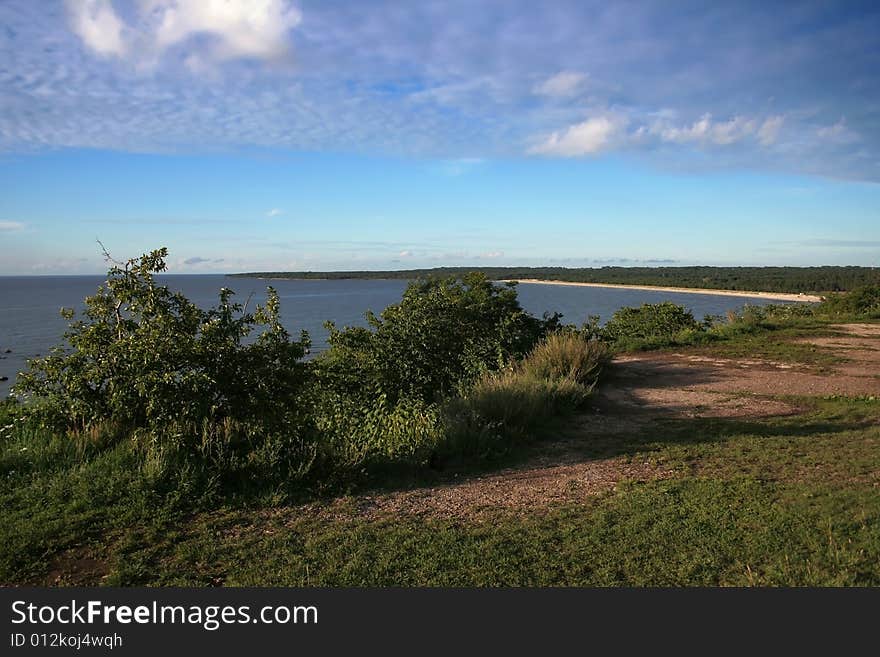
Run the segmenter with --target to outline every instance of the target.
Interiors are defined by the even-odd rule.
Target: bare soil
[[[880,378],[880,324],[850,324],[831,327],[840,332],[839,336],[810,338],[802,341],[831,350],[844,356],[849,360],[836,368],[838,373],[850,381],[859,381],[862,385],[855,384],[854,389],[864,388],[864,392],[848,394],[876,394],[876,385]],[[872,378],[875,385],[871,386]]]
[[[50,570],[42,582],[42,586],[83,586],[94,585],[102,579],[110,570],[109,564],[93,555],[87,548],[72,548],[61,553],[53,559]]]

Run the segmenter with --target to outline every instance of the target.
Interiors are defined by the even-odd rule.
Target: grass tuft
[[[610,361],[610,352],[607,346],[597,340],[589,340],[574,332],[561,331],[550,335],[529,354],[522,364],[521,368],[524,375],[536,380],[556,381],[566,379],[584,386],[592,386],[597,379],[602,367]]]

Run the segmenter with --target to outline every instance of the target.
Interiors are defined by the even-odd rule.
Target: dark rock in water
[[[4,353],[8,354],[13,352],[11,351],[13,350],[6,348],[8,349],[5,349]]]
[[[4,381],[8,381],[8,377],[6,376],[0,376],[0,382]]]

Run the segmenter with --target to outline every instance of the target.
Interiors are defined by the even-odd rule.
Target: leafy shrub
[[[667,302],[656,304],[644,304],[639,307],[627,307],[617,310],[604,328],[602,334],[604,339],[613,342],[658,342],[671,341],[681,334],[688,331],[697,332],[702,328],[691,312],[682,306]]]
[[[294,342],[280,323],[278,295],[270,287],[267,303],[250,314],[231,300],[233,292],[223,288],[218,307],[204,311],[181,295],[155,283],[154,274],[165,270],[166,248],[121,263],[113,263],[107,279],[94,296],[86,298],[84,318],[71,324],[65,335],[68,348],[56,347],[48,357],[29,361],[29,370],[21,374],[13,392],[18,398],[34,397],[42,417],[61,427],[83,429],[94,424],[110,422],[132,428],[152,428],[167,436],[170,426],[202,426],[204,422],[221,422],[228,419],[264,426],[289,426],[292,417],[302,413],[296,402],[306,379],[306,367],[301,361],[308,346],[308,335]],[[254,341],[244,343],[255,326],[264,328]],[[73,319],[73,310],[63,310],[64,317]]]
[[[843,318],[847,317],[858,318],[880,318],[880,285],[871,285],[854,289],[850,292],[842,294],[835,294],[827,296],[817,309],[817,314],[833,318]]]
[[[747,305],[739,312],[728,311],[728,323],[758,327],[790,322],[815,317],[815,309],[811,305],[803,303],[793,304],[770,304],[761,306]]]
[[[405,397],[430,402],[445,397],[478,378],[483,372],[499,369],[514,359],[523,357],[546,332],[558,325],[558,316],[540,320],[520,308],[515,288],[495,285],[479,273],[462,278],[434,279],[410,283],[400,303],[388,307],[378,317],[368,312],[367,319],[372,329],[348,328],[340,330],[329,323],[331,348],[317,359],[316,365],[323,381],[335,390],[352,394],[362,391],[372,398],[383,393],[392,404]]]

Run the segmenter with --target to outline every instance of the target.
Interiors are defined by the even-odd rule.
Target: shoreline
[[[818,303],[824,299],[820,296],[797,293],[783,293],[696,288],[668,287],[662,286],[638,285],[580,282],[532,279],[507,279],[499,282],[514,282],[522,284],[535,284],[610,288],[665,292],[696,294],[758,298],[771,300],[797,302]]]
[[[512,282],[523,284],[555,285],[623,289],[662,292],[755,298],[768,300],[811,303],[820,303],[825,297],[813,294],[731,290],[704,288],[688,288],[680,287],[602,283],[533,279],[497,279],[499,283]],[[253,279],[270,281],[293,280],[301,281],[316,280],[323,281],[330,280],[405,280],[403,279],[360,279],[356,278],[346,279],[308,278],[268,277],[257,276]],[[240,276],[246,279],[250,276]]]

